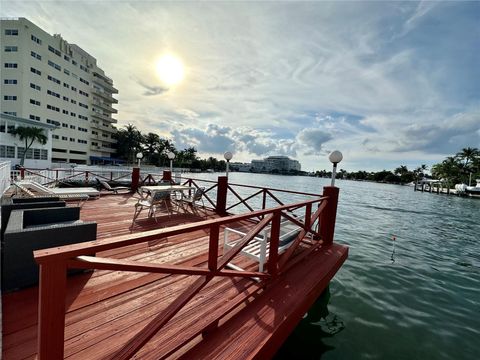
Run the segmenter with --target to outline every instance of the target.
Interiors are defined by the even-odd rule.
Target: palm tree
[[[127,124],[123,129],[119,129],[115,135],[115,137],[117,140],[117,155],[134,163],[135,161],[135,153],[142,150],[142,136],[139,130],[132,124]]]
[[[152,133],[151,132],[146,135],[143,136],[143,143],[145,147],[146,152],[147,152],[146,156],[148,160],[150,163],[154,163],[156,159],[157,156],[158,158],[158,151],[160,140],[160,138],[158,134]]]
[[[25,146],[23,154],[20,163],[21,166],[23,166],[27,152],[35,141],[38,141],[40,144],[45,145],[48,139],[41,128],[33,127],[26,127],[20,126],[15,128],[12,133],[15,137],[18,136],[21,141],[25,140]]]
[[[467,176],[468,173],[469,175],[469,184],[470,186],[471,175],[475,170],[473,165],[477,162],[478,157],[480,157],[480,151],[476,148],[466,147],[468,148],[463,148],[461,152],[457,153],[455,157],[460,160],[463,161],[462,165],[463,171],[465,175],[465,180]]]

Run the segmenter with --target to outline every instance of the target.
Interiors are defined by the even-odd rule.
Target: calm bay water
[[[339,180],[336,184],[340,189],[340,196],[335,235],[335,241],[350,246],[349,258],[330,284],[329,292],[324,294],[277,355],[277,358],[318,359],[478,359],[480,349],[480,200],[416,192],[411,187]],[[239,173],[231,173],[228,182],[310,192],[321,192],[324,185],[330,184],[327,179]],[[216,179],[219,174],[198,174],[200,179]],[[242,190],[243,195],[252,192]]]

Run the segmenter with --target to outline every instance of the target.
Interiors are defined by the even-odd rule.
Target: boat
[[[480,198],[480,179],[476,179],[476,186],[468,186],[465,184],[456,184],[455,186],[455,190],[456,188],[458,194],[462,195],[475,196],[479,196]]]

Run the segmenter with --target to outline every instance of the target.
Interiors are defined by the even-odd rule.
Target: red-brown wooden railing
[[[324,187],[324,196],[287,205],[283,205],[270,209],[257,210],[246,214],[234,215],[178,226],[66,246],[62,247],[35,251],[35,259],[40,266],[38,341],[38,359],[63,359],[64,345],[66,278],[67,268],[102,269],[108,270],[193,275],[202,276],[183,291],[180,296],[161,313],[156,316],[144,329],[113,355],[111,359],[128,359],[153,336],[205,286],[216,276],[239,277],[254,277],[264,282],[269,282],[284,271],[320,246],[330,244],[333,240],[333,235],[338,189],[333,187]],[[142,263],[133,261],[93,257],[90,255],[103,251],[191,232],[208,228],[210,235],[207,267],[188,267],[171,264]],[[266,226],[270,226],[270,246],[266,272],[225,270],[226,265]],[[255,220],[250,231],[222,256],[218,256],[220,228],[243,220]],[[286,252],[279,256],[278,249],[281,217],[285,217],[302,228],[300,232]],[[305,210],[305,219],[303,223],[297,218],[291,215],[291,211],[301,209]],[[307,248],[292,259],[293,254],[303,240]],[[315,230],[312,226],[319,218],[320,222],[320,231]],[[307,233],[314,234],[311,240],[304,239]],[[192,185],[198,186],[193,179],[187,181]],[[221,189],[220,185],[215,184],[210,187]],[[212,200],[206,197],[214,206],[219,207]],[[268,190],[262,190],[264,194],[271,194]],[[228,184],[223,184],[223,189],[229,188]],[[318,207],[313,213],[313,207],[317,203]]]

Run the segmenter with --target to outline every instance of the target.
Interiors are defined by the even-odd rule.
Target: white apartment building
[[[113,83],[97,65],[96,59],[76,45],[67,43],[59,34],[50,35],[25,18],[1,19],[1,49],[0,53],[1,73],[1,103],[0,112],[16,117],[29,119],[39,123],[57,125],[52,135],[51,161],[84,164],[103,162],[114,162],[112,155],[115,151],[114,147],[115,141],[111,136],[117,131],[113,125],[118,121],[111,116],[118,111],[111,106],[119,102],[112,96],[119,91],[113,87]]]
[[[271,156],[261,160],[252,160],[251,165],[253,171],[260,172],[285,171],[300,171],[301,167],[300,163],[296,160],[292,160],[286,156]]]

